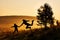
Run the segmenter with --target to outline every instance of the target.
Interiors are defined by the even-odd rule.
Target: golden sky
[[[51,6],[54,13],[54,15],[56,19],[60,19],[60,13],[59,15],[60,11],[60,0],[0,0],[0,16],[13,15],[22,15],[35,16],[37,15],[37,12],[36,12],[39,7],[45,3],[47,3]]]

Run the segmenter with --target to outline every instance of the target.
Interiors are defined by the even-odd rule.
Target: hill
[[[53,27],[50,27],[50,28],[39,28],[40,26],[39,27],[36,25],[36,21],[37,20],[36,17],[32,17],[32,16],[0,16],[0,40],[60,40],[60,22],[59,25],[54,25]],[[35,22],[34,22],[34,25],[32,26],[32,28],[34,27],[34,29],[30,29],[28,30],[25,28],[25,25],[23,25],[22,27],[18,28],[19,29],[19,32],[18,33],[13,33],[13,31],[14,29],[10,27],[13,26],[14,23],[16,23],[17,25],[20,25],[22,22],[23,19],[30,20],[30,22],[29,23],[31,23],[31,20],[34,20]],[[23,30],[23,29],[26,29],[26,30]],[[36,27],[36,28],[35,28]],[[38,28],[39,28],[39,29]]]
[[[32,16],[0,16],[0,31],[6,32],[7,31],[14,31],[14,28],[10,28],[14,25],[15,22],[18,26],[22,24],[22,20],[25,19],[25,20],[29,20],[30,25],[31,24],[33,19],[34,21],[34,23],[32,27],[34,29],[35,28],[39,28],[35,26],[37,26],[36,23],[36,19],[37,21],[36,17]],[[26,29],[26,25],[24,25],[18,28],[19,32],[21,30],[25,30]]]
[[[18,33],[13,34],[12,32],[8,32],[0,34],[0,40],[60,40],[60,28],[56,30],[56,28],[48,28],[46,31],[45,28],[41,29],[37,29],[27,30],[26,32],[26,30],[18,32]]]

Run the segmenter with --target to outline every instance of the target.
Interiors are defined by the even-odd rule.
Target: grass
[[[13,32],[7,32],[0,34],[0,40],[60,40],[60,27],[59,29],[56,25],[56,27],[49,28],[45,29],[46,28],[38,29],[34,29],[21,31],[17,33],[13,34]]]

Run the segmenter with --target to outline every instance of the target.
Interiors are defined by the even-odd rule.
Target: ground
[[[26,30],[21,30],[26,26],[23,26],[21,27],[22,29],[21,28],[17,34],[17,32],[13,34],[13,31],[10,29],[8,29],[12,27],[10,26],[13,26],[14,23],[17,23],[19,26],[22,20],[23,19],[27,19],[31,20],[34,19],[35,20],[34,24],[32,27],[38,27],[38,26],[35,26],[38,24],[35,24],[36,22],[36,18],[34,17],[22,16],[18,17],[16,16],[10,17],[12,16],[6,17],[8,16],[4,17],[0,17],[0,40],[60,40],[60,22],[59,25],[51,27],[47,28],[49,27],[46,28],[37,28]],[[12,29],[14,30],[13,27]],[[42,26],[39,26],[40,27]]]
[[[17,33],[12,34],[14,33],[12,32],[8,32],[0,34],[0,40],[60,40],[60,28],[57,29],[53,28],[48,28],[46,31],[45,28],[42,29],[38,29],[26,30],[21,31]]]

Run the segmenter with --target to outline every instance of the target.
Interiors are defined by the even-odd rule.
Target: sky
[[[48,3],[52,8],[52,10],[56,19],[60,20],[60,13],[59,15],[60,11],[60,0],[0,0],[0,16],[5,16],[18,15],[31,16],[36,16],[37,14],[37,9],[42,5],[44,5],[44,3]]]

